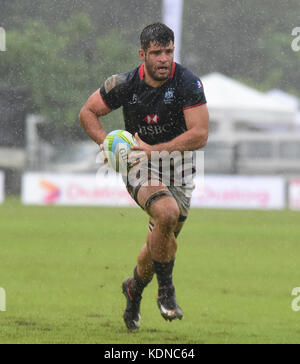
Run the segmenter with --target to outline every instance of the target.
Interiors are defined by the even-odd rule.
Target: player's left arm
[[[174,151],[178,151],[183,153],[185,151],[193,151],[202,148],[206,145],[208,139],[209,129],[209,114],[208,109],[206,104],[198,106],[184,109],[184,115],[187,127],[187,131],[172,140],[168,142],[155,145],[151,146],[142,141],[137,134],[135,136],[139,144],[139,147],[134,147],[131,149],[142,150],[147,153],[148,157],[150,157],[151,151],[167,151],[170,153]]]

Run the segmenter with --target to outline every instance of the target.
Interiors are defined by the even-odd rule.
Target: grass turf
[[[122,318],[125,300],[121,292],[121,281],[132,273],[139,249],[144,242],[147,230],[147,217],[142,210],[130,208],[36,207],[25,207],[15,200],[9,200],[0,206],[0,286],[6,290],[7,312],[0,312],[0,343],[74,343],[143,344],[258,343],[300,343],[299,314],[291,310],[292,288],[300,286],[299,264],[300,248],[299,213],[286,211],[275,212],[207,210],[193,209],[178,241],[179,245],[174,274],[178,300],[185,314],[182,321],[169,323],[162,319],[156,305],[156,278],[144,293],[142,305],[142,325],[139,333],[129,334],[125,328]]]

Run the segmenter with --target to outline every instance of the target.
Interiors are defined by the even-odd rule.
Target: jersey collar
[[[141,82],[144,78],[145,74],[145,67],[144,63],[140,66],[139,71],[139,75]],[[176,67],[176,63],[174,62],[173,61],[172,71],[170,77],[172,79],[173,79]]]

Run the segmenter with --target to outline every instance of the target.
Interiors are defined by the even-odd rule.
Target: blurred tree
[[[0,72],[1,80],[15,84],[28,84],[32,90],[36,107],[42,111],[46,110],[53,120],[70,123],[76,116],[75,110],[94,89],[99,87],[103,80],[112,73],[126,71],[139,63],[136,52],[139,42],[139,34],[143,27],[162,18],[161,10],[162,0],[47,0],[1,0],[0,25],[5,27],[8,32],[7,46],[9,51],[1,54],[0,61],[1,67]],[[300,0],[283,0],[274,4],[274,0],[189,0],[185,0],[184,7],[182,62],[200,76],[213,71],[221,72],[231,77],[247,80],[254,86],[263,89],[279,87],[288,92],[299,93],[300,76],[298,67],[300,52],[296,53],[291,50],[291,32],[293,28],[300,25]],[[107,124],[114,125],[115,118],[120,121],[120,113],[107,116]],[[35,86],[37,77],[44,81],[43,86]],[[81,12],[87,15],[73,16]],[[62,110],[67,104],[67,111]],[[45,106],[48,100],[50,106]]]
[[[0,58],[0,75],[2,82],[10,86],[25,85],[30,89],[35,110],[46,116],[50,121],[63,126],[72,125],[76,119],[81,107],[91,93],[100,87],[107,77],[113,73],[124,72],[136,66],[138,61],[137,54],[133,46],[124,41],[116,31],[112,31],[103,37],[95,39],[90,49],[86,48],[86,43],[91,43],[90,38],[94,31],[90,17],[86,14],[76,14],[67,22],[58,23],[54,33],[41,21],[27,21],[22,30],[14,30],[7,32],[7,41],[9,45],[9,51],[2,54]],[[112,123],[111,128],[120,123],[120,119],[115,114],[113,120],[109,115],[106,121]]]
[[[140,31],[146,24],[154,22],[161,18],[161,0],[147,0],[143,1],[137,0],[66,0],[46,0],[42,1],[38,0],[1,0],[0,22],[7,30],[20,28],[26,19],[42,20],[48,26],[55,29],[57,22],[66,21],[75,13],[84,13],[89,14],[95,28],[95,36],[101,36],[108,33],[113,29],[118,29],[126,39],[130,39],[135,45],[138,44],[138,39]]]
[[[298,85],[300,81],[298,68],[300,54],[295,54],[291,49],[292,38],[291,33],[293,28],[300,25],[300,5],[299,0],[285,0],[274,4],[274,0],[255,0],[251,1],[241,0],[229,0],[225,1],[215,0],[186,0],[185,5],[182,55],[183,53],[183,63],[190,67],[200,76],[210,72],[218,71],[232,77],[251,81],[252,85],[263,89],[280,87],[289,92],[295,92],[298,88],[298,94],[300,93]]]
[[[290,34],[279,32],[275,30],[274,31],[271,38],[268,33],[262,35],[258,42],[259,50],[265,63],[269,66],[262,77],[261,87],[266,90],[272,88],[276,88],[289,91],[300,96],[300,90],[299,86],[300,76],[300,52],[294,52],[291,47],[292,39]]]

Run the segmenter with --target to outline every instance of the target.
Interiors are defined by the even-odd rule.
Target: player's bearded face
[[[149,76],[153,79],[157,81],[164,81],[168,79],[171,75],[174,56],[174,47],[173,42],[166,46],[162,46],[156,43],[152,42],[151,45],[145,53],[145,66],[147,70]]]

